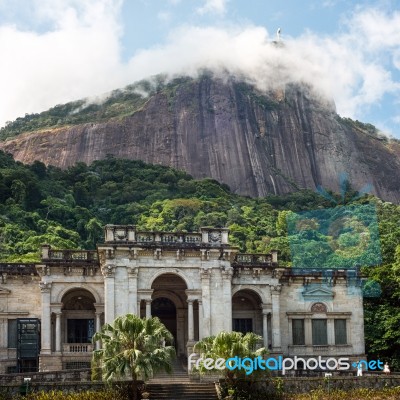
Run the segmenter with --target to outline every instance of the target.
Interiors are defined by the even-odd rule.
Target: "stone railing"
[[[135,225],[105,225],[105,243],[127,243],[131,244],[136,243],[140,245],[149,245],[153,244],[167,246],[169,245],[182,247],[205,246],[205,247],[212,246],[229,245],[228,236],[229,229],[225,228],[220,228],[202,227],[199,232],[175,232],[145,231],[137,230]]]
[[[236,255],[233,264],[234,267],[268,267],[277,266],[277,251],[272,251],[271,253],[265,254],[260,254],[240,253]]]
[[[89,353],[93,351],[93,344],[89,343],[64,343],[63,346],[63,353]]]
[[[49,245],[43,245],[42,248],[42,262],[49,263],[55,262],[56,263],[68,263],[76,265],[81,264],[87,265],[88,264],[96,265],[99,263],[97,251],[93,250],[53,250]]]
[[[16,275],[38,275],[37,270],[36,272],[35,264],[9,263],[0,263],[0,283],[6,283],[7,276]]]

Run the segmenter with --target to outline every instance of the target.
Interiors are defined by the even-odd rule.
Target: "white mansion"
[[[352,271],[336,270],[324,275],[319,271],[311,271],[306,274],[294,274],[291,268],[279,268],[276,251],[269,254],[240,254],[237,248],[229,245],[227,229],[203,228],[197,233],[142,232],[131,226],[106,225],[104,244],[99,244],[97,251],[54,250],[45,244],[42,248],[42,261],[38,264],[0,264],[0,373],[55,370],[88,367],[93,347],[91,337],[102,325],[125,313],[133,313],[143,317],[158,316],[174,336],[177,355],[187,356],[197,340],[224,330],[252,331],[262,336],[265,345],[273,355],[324,356],[346,356],[358,360],[364,357],[364,337],[362,293],[359,279]]]

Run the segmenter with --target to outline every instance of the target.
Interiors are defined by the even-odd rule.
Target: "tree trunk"
[[[137,386],[138,388],[137,381],[135,380],[131,382],[129,386],[130,390],[129,391],[129,396],[130,400],[138,400],[138,393]]]

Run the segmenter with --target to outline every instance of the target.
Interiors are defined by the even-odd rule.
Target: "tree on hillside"
[[[157,317],[146,319],[142,319],[132,314],[117,317],[112,324],[105,324],[100,331],[93,336],[93,344],[101,340],[102,348],[93,352],[93,367],[94,377],[97,377],[96,372],[100,370],[103,380],[108,381],[112,381],[116,379],[131,379],[131,391],[133,400],[137,400],[137,388],[138,380],[146,380],[152,377],[154,373],[164,369],[167,372],[171,372],[171,362],[175,356],[175,350],[173,346],[164,346],[164,343],[173,342],[173,336],[166,328]]]

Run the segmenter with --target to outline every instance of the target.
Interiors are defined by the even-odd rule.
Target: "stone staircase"
[[[160,384],[147,384],[147,390],[150,394],[150,400],[217,400],[217,396],[215,386],[213,383],[166,383]]]
[[[218,400],[214,383],[209,383],[191,382],[188,375],[183,366],[184,365],[182,360],[175,360],[173,364],[173,370],[172,374],[160,373],[146,383],[146,389],[150,394],[150,400]]]

